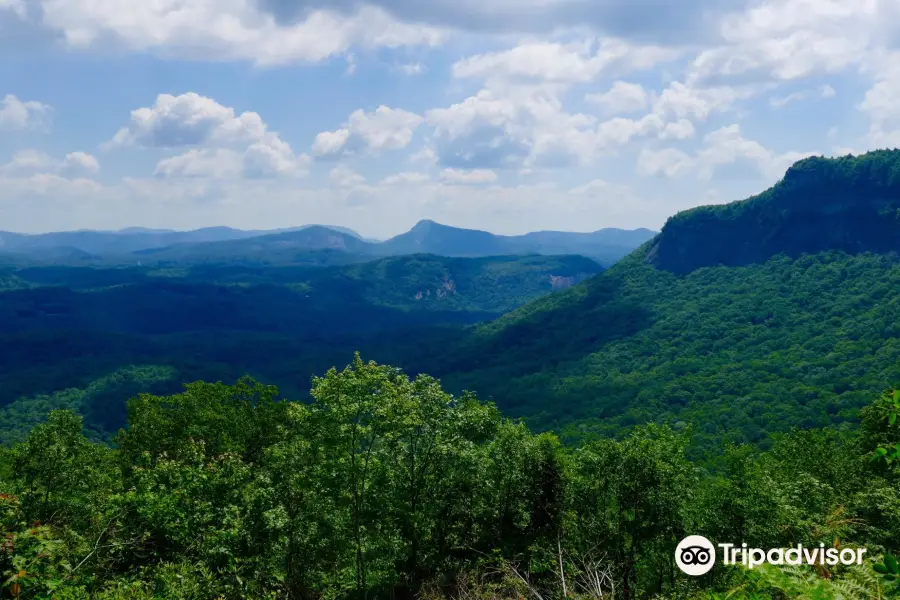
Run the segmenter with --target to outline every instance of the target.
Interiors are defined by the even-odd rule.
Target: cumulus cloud
[[[525,43],[506,51],[476,55],[457,62],[453,67],[453,75],[458,78],[476,78],[488,81],[500,81],[535,80],[544,82],[566,84],[590,82],[605,70],[615,66],[622,70],[648,69],[663,61],[674,60],[680,53],[676,50],[655,46],[636,46],[616,40],[605,40],[595,47],[592,40],[583,43],[565,44],[546,42]]]
[[[882,63],[874,66],[876,70],[875,81],[865,94],[862,101],[856,107],[870,119],[870,125],[868,136],[868,143],[876,147],[900,147],[900,107],[896,101],[897,95],[900,91],[900,56],[900,52],[891,52],[884,57]]]
[[[234,143],[258,140],[265,135],[267,127],[258,113],[248,111],[237,116],[233,108],[223,106],[213,99],[191,92],[177,96],[160,94],[152,107],[143,107],[132,111],[130,124],[118,131],[110,142],[111,146],[128,145],[157,148],[168,148],[199,145],[207,143]]]
[[[38,150],[32,149],[26,149],[15,152],[10,161],[0,166],[0,173],[12,176],[30,176],[38,174],[52,174],[57,176],[70,178],[93,175],[99,172],[100,167],[99,163],[95,157],[85,152],[75,152],[69,153],[62,159],[58,159]]]
[[[751,97],[759,92],[761,88],[754,86],[743,86],[739,87],[725,86],[706,87],[690,85],[676,81],[671,83],[653,101],[653,111],[663,117],[682,119],[686,118],[704,122],[712,113],[728,110],[736,101]]]
[[[721,43],[700,53],[693,62],[689,78],[691,82],[731,79],[770,79],[786,81],[823,73],[832,73],[866,60],[867,55],[886,33],[887,23],[896,22],[896,6],[881,0],[763,0],[746,11],[736,11],[722,18],[718,27]]]
[[[310,161],[307,155],[295,156],[289,145],[275,136],[267,136],[262,140],[249,146],[243,153],[227,148],[212,148],[192,149],[182,154],[159,160],[153,175],[159,178],[198,178],[227,179],[243,177],[252,178],[262,178],[283,175],[307,175]]]
[[[328,131],[318,134],[312,148],[313,155],[324,157],[332,157],[364,150],[376,152],[406,148],[411,141],[416,130],[423,121],[422,116],[400,109],[395,109],[385,106],[380,106],[373,112],[358,110],[351,114],[344,126],[335,131]]]
[[[676,82],[654,99],[651,111],[638,118],[615,117],[599,122],[594,116],[567,112],[557,91],[543,86],[519,86],[513,89],[485,89],[461,102],[446,108],[426,112],[426,122],[433,127],[432,140],[438,164],[445,167],[469,169],[476,168],[498,169],[509,168],[560,168],[589,163],[600,153],[614,153],[634,140],[650,136],[665,140],[691,138],[695,133],[694,125],[687,117],[703,120],[714,110],[723,110],[741,94],[737,91],[695,90]]]
[[[346,165],[340,164],[333,168],[329,173],[329,179],[333,185],[344,188],[353,187],[361,184],[365,182],[365,178]]]
[[[155,177],[166,178],[225,178],[237,176],[242,170],[241,158],[239,153],[228,149],[192,149],[182,154],[166,158],[159,161],[154,172]]]
[[[15,172],[32,172],[52,169],[59,163],[44,152],[32,149],[24,149],[14,153],[10,161],[0,167],[3,171],[8,173]]]
[[[415,23],[401,23],[382,8],[365,4],[345,12],[338,12],[325,5],[304,13],[301,18],[288,23],[280,22],[251,0],[193,0],[189,3],[175,2],[124,3],[118,0],[43,0],[42,5],[42,24],[62,33],[67,44],[77,48],[92,47],[111,39],[128,48],[139,51],[154,51],[179,58],[213,60],[249,60],[262,65],[274,65],[298,62],[317,62],[346,52],[353,47],[367,48],[438,45],[444,36],[439,29]]]
[[[674,177],[684,171],[690,170],[696,162],[683,151],[672,148],[667,148],[656,150],[645,148],[640,153],[637,160],[637,173],[646,176],[653,176],[664,175],[668,177]]]
[[[43,129],[48,127],[52,113],[51,107],[38,101],[23,101],[14,95],[8,93],[0,103],[0,129],[12,130]]]
[[[646,108],[649,102],[647,93],[641,85],[617,80],[607,92],[590,94],[585,97],[586,101],[600,106],[607,114],[619,114],[635,112]]]
[[[224,106],[210,98],[191,92],[177,96],[161,93],[152,107],[143,107],[132,111],[130,123],[118,131],[105,148],[130,147],[157,149],[192,148],[181,154],[159,160],[154,175],[158,178],[227,178],[240,176],[256,178],[284,175],[306,175],[311,159],[306,155],[296,155],[288,144],[276,133],[271,131],[258,113],[248,111],[238,114],[233,108]]]
[[[249,146],[243,155],[243,171],[246,177],[258,178],[281,175],[304,175],[308,173],[311,158],[307,154],[295,155],[289,144],[276,135],[269,133],[260,140]]]
[[[639,174],[673,177],[692,172],[705,181],[712,179],[719,167],[740,163],[747,163],[753,166],[759,175],[771,180],[781,177],[789,166],[800,159],[817,154],[812,152],[799,152],[793,151],[782,153],[774,152],[756,141],[744,138],[739,125],[735,124],[715,130],[704,137],[704,146],[692,156],[678,149],[669,148],[654,150],[644,148],[638,157],[637,170]]]
[[[92,155],[81,151],[68,153],[63,160],[60,168],[64,172],[70,174],[96,174],[101,169],[98,160]]]

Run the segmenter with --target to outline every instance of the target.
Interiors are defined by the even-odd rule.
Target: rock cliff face
[[[830,250],[838,250],[850,253],[900,251],[900,150],[881,150],[856,157],[850,156],[830,159],[819,157],[805,159],[794,164],[780,182],[762,194],[743,201],[720,206],[706,206],[683,212],[669,219],[659,235],[649,243],[645,259],[656,267],[679,273],[686,273],[702,267],[719,265],[736,266],[762,262],[778,254],[793,256]]]
[[[572,276],[565,276],[549,275],[551,287],[554,291],[567,289],[577,284],[594,275],[595,274],[579,273]]]

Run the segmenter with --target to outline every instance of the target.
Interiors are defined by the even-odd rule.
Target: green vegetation
[[[68,389],[49,394],[19,399],[0,408],[0,444],[7,445],[24,440],[30,430],[36,425],[45,421],[50,413],[56,410],[67,410],[82,415],[87,415],[87,434],[91,439],[109,441],[111,432],[125,420],[123,398],[130,398],[142,392],[170,390],[175,387],[175,370],[170,367],[146,366],[127,366],[109,375],[92,382],[84,389]]]
[[[877,456],[876,448],[900,441],[892,390],[863,412],[862,427],[854,431],[810,430],[777,436],[768,452],[759,453],[748,446],[724,446],[726,470],[715,476],[698,469],[684,456],[691,432],[650,424],[622,437],[564,447],[553,434],[536,435],[470,395],[452,397],[427,375],[410,379],[397,369],[357,359],[345,369],[314,379],[310,405],[279,401],[277,389],[244,379],[234,386],[195,382],[173,397],[143,395],[128,403],[129,427],[118,434],[115,448],[91,442],[82,435],[80,418],[60,410],[2,455],[0,517],[6,541],[0,548],[4,594],[18,598],[194,598],[390,598],[599,599],[828,598],[861,599],[897,597],[894,557],[900,534],[900,471]],[[871,558],[861,565],[745,569],[720,565],[703,578],[683,577],[673,564],[675,544],[686,534],[701,534],[713,540],[742,540],[757,547],[817,546],[867,549]]]
[[[293,303],[312,298],[312,304],[336,312],[338,302],[348,308],[354,304],[384,306],[406,311],[420,310],[491,313],[496,316],[555,289],[563,289],[603,270],[595,261],[579,256],[517,256],[481,258],[452,258],[429,255],[411,255],[346,266],[322,268],[298,267],[201,266],[162,269],[154,267],[104,268],[83,268],[62,266],[12,269],[0,273],[0,291],[20,293],[0,296],[0,311],[18,311],[18,316],[31,317],[36,315],[20,314],[32,306],[35,313],[68,314],[76,310],[66,305],[76,303],[101,307],[109,296],[148,296],[163,290],[178,290],[179,295],[190,295],[205,290],[216,296],[230,292],[210,287],[237,286],[245,289],[264,286],[263,290],[272,295],[271,286],[277,286],[302,293]],[[71,291],[92,292],[80,297]],[[126,303],[133,306],[136,300],[129,299]],[[46,304],[54,308],[41,311]]]
[[[452,389],[471,389],[496,402],[508,414],[524,416],[538,429],[556,429],[572,439],[593,432],[608,435],[647,421],[696,426],[695,445],[714,456],[721,440],[767,445],[770,434],[796,427],[853,426],[855,412],[900,375],[900,346],[896,324],[900,322],[900,305],[893,292],[900,283],[900,262],[888,255],[825,253],[793,259],[779,256],[757,266],[703,268],[681,277],[646,264],[640,251],[601,275],[565,292],[545,297],[492,322],[478,326],[448,351],[445,345],[429,357],[422,354],[409,368],[438,375]]]
[[[490,319],[529,300],[577,282],[602,270],[596,262],[577,256],[549,257],[536,256],[465,259],[417,255],[337,268],[195,267],[189,269],[40,267],[6,271],[4,281],[12,288],[0,293],[0,345],[5,359],[0,362],[0,407],[15,402],[5,427],[12,430],[28,429],[43,407],[67,407],[90,386],[105,388],[108,375],[127,365],[161,365],[173,372],[169,381],[216,380],[234,381],[246,373],[275,381],[296,398],[308,393],[310,374],[347,360],[360,339],[390,335],[402,338],[409,330]],[[174,392],[172,384],[159,388],[155,379],[136,378],[134,389],[97,396],[109,406],[83,413],[88,427],[108,436],[124,424],[124,400],[138,391]],[[0,442],[19,438],[0,433]]]

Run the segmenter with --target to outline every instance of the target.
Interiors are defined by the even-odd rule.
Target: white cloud
[[[100,183],[86,178],[67,178],[54,173],[36,173],[23,177],[9,177],[0,173],[0,197],[15,199],[21,202],[23,210],[29,208],[36,211],[32,216],[39,219],[45,218],[49,215],[56,216],[64,213],[60,211],[54,214],[45,210],[40,210],[38,202],[43,199],[48,199],[54,203],[65,201],[70,203],[74,200],[84,200],[93,198],[104,189]],[[71,229],[70,225],[59,221],[55,229]]]
[[[421,116],[404,110],[381,106],[373,112],[358,110],[351,114],[346,124],[337,131],[318,133],[312,149],[313,154],[323,157],[335,156],[346,153],[352,153],[363,149],[375,152],[405,148],[412,140],[415,131],[424,120]]]
[[[51,107],[38,101],[23,101],[11,94],[7,94],[0,103],[0,129],[15,130],[38,129],[45,129],[49,124],[52,113]]]
[[[668,177],[674,177],[683,172],[691,169],[695,163],[693,159],[681,150],[670,148],[655,150],[645,148],[640,153],[637,160],[637,172],[644,176],[653,176],[664,175]]]
[[[475,168],[516,168],[534,165],[562,166],[585,160],[593,154],[595,133],[591,128],[596,119],[587,115],[566,113],[560,100],[552,91],[536,87],[507,91],[483,90],[461,102],[446,108],[430,110],[426,114],[427,123],[433,127],[433,139],[439,164],[446,167],[466,169]]]
[[[868,143],[876,147],[900,147],[900,108],[896,100],[900,91],[900,63],[895,62],[900,58],[900,53],[889,53],[884,59],[885,64],[876,66],[877,72],[874,84],[865,94],[863,99],[856,107],[868,116],[870,121],[870,126],[868,134]]]
[[[685,140],[694,137],[695,133],[695,128],[691,121],[684,119],[680,119],[677,121],[667,123],[658,134],[659,139],[664,140]]]
[[[588,164],[600,153],[613,153],[638,138],[654,136],[664,139],[687,139],[695,135],[695,129],[688,116],[703,120],[713,111],[726,109],[742,93],[736,90],[692,89],[675,82],[658,97],[654,96],[652,111],[639,118],[615,117],[599,123],[594,116],[567,112],[557,89],[543,85],[488,88],[448,108],[434,109],[426,113],[426,122],[434,128],[432,138],[439,165],[454,168],[559,168]]]
[[[61,168],[63,172],[71,174],[77,174],[84,173],[95,174],[99,172],[100,168],[98,160],[90,154],[81,151],[69,153],[66,155],[62,162]]]
[[[452,169],[448,168],[442,170],[440,175],[442,180],[449,183],[460,184],[483,184],[496,182],[498,178],[494,171],[486,169],[474,169],[468,170]]]
[[[424,183],[430,181],[430,177],[428,174],[417,172],[404,172],[388,176],[381,180],[381,184],[389,186],[396,185],[411,185]]]
[[[433,148],[429,147],[425,147],[410,156],[409,161],[421,163],[434,166],[437,162],[437,155]]]
[[[332,169],[329,173],[329,179],[335,186],[342,187],[353,187],[361,184],[365,182],[365,178],[345,165],[341,164]]]
[[[785,96],[771,97],[769,103],[772,108],[781,108],[791,103],[807,99],[814,96],[824,100],[836,96],[836,90],[831,86],[826,84],[821,86],[815,90],[805,90],[791,93]]]
[[[644,109],[648,106],[648,94],[641,85],[622,81],[616,81],[608,92],[603,93],[589,94],[584,98],[589,102],[598,105],[609,114],[620,114],[633,112]]]
[[[864,60],[882,32],[891,3],[880,0],[763,0],[747,11],[736,11],[722,20],[719,28],[724,44],[702,51],[693,62],[689,80],[694,82],[733,77],[793,80],[815,74],[836,72]]]
[[[257,2],[249,0],[193,0],[189,3],[171,1],[124,3],[119,0],[43,0],[43,25],[62,32],[68,45],[77,48],[91,47],[111,38],[136,51],[153,51],[180,58],[210,60],[249,60],[262,65],[275,65],[299,62],[317,62],[346,52],[353,47],[365,49],[436,45],[444,38],[439,28],[399,22],[381,8],[363,5],[349,15],[326,9],[311,10],[302,19],[289,23],[280,23],[270,14],[261,11]]]
[[[667,88],[653,100],[653,112],[663,117],[680,119],[689,118],[698,121],[704,121],[713,113],[728,110],[736,101],[748,98],[758,92],[759,88],[749,87],[731,87],[727,86],[707,87],[697,87],[676,81],[669,84]]]
[[[233,108],[223,106],[213,99],[191,92],[176,96],[161,93],[152,107],[144,107],[132,111],[129,125],[119,130],[110,142],[111,146],[126,145],[166,148],[201,145],[208,143],[233,143],[254,141],[260,139],[265,135],[267,127],[258,113],[248,111],[237,116]]]
[[[154,172],[155,176],[165,178],[228,178],[235,177],[241,173],[242,169],[240,154],[230,149],[192,149],[182,154],[166,158],[159,161]]]
[[[15,152],[10,161],[4,165],[0,166],[0,170],[8,173],[13,172],[30,172],[50,170],[58,166],[58,162],[44,152],[32,149],[26,149]]]
[[[260,140],[250,145],[242,156],[244,176],[257,178],[282,175],[307,175],[311,159],[307,154],[295,155],[289,144],[276,135],[269,132]]]
[[[295,155],[289,144],[276,133],[271,131],[258,113],[247,111],[238,115],[233,108],[224,106],[210,98],[191,92],[177,96],[161,93],[152,107],[145,107],[132,111],[129,125],[119,130],[105,148],[129,146],[164,149],[194,147],[182,154],[161,159],[153,175],[163,178],[193,178],[208,177],[217,179],[239,177],[257,178],[285,175],[306,175],[311,159],[306,155]]]
[[[259,141],[249,146],[243,153],[227,148],[212,148],[192,149],[182,154],[160,160],[153,175],[163,178],[209,178],[213,179],[260,178],[291,175],[302,176],[308,173],[310,158],[305,155],[295,156],[289,145],[273,134],[269,134]]]
[[[640,175],[662,175],[673,177],[694,171],[701,180],[711,180],[719,167],[744,162],[752,164],[759,175],[769,180],[774,180],[781,177],[789,166],[800,159],[817,154],[810,152],[794,152],[776,153],[766,148],[758,142],[744,138],[739,125],[734,124],[713,131],[704,138],[705,145],[693,157],[678,149],[668,148],[659,150],[643,149],[638,158],[637,170]]]
[[[824,99],[831,98],[836,95],[836,90],[830,85],[826,84],[819,87],[817,91],[820,97]]]
[[[399,66],[399,70],[407,75],[411,76],[415,76],[423,74],[426,70],[423,64],[416,62],[418,63],[412,63],[404,64]]]
[[[62,159],[57,159],[43,152],[32,149],[24,149],[16,152],[8,163],[0,165],[0,173],[16,176],[42,174],[57,174],[64,177],[73,177],[96,174],[100,168],[99,163],[95,157],[85,152],[73,152],[68,154]]]
[[[789,166],[800,159],[815,154],[793,151],[779,154],[768,149],[758,142],[744,138],[739,125],[731,125],[712,132],[705,137],[706,147],[700,151],[697,157],[697,162],[699,169],[699,176],[703,179],[710,179],[719,166],[735,163],[740,160],[747,160],[755,164],[760,174],[769,179],[774,180],[781,177]]]
[[[482,54],[469,57],[454,64],[453,73],[456,78],[475,78],[487,81],[537,81],[562,84],[585,83],[591,81],[606,69],[615,68],[624,71],[650,68],[661,62],[673,60],[680,54],[677,50],[655,46],[637,46],[616,40],[605,40],[595,47],[592,41],[566,45],[552,42],[530,42],[502,52]]]

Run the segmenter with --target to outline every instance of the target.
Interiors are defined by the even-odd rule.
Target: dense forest
[[[610,599],[890,598],[898,596],[896,552],[900,531],[900,391],[886,391],[862,412],[862,427],[852,431],[810,429],[777,436],[762,454],[745,445],[722,445],[725,470],[712,474],[689,461],[684,454],[692,431],[643,424],[620,440],[599,439],[567,447],[553,434],[536,435],[470,394],[452,397],[430,376],[407,377],[398,369],[356,359],[346,368],[314,379],[310,404],[278,401],[277,389],[246,379],[234,385],[195,383],[173,397],[142,395],[128,403],[128,425],[110,446],[85,439],[79,416],[60,410],[2,455],[0,515],[6,536],[0,551],[5,593],[14,598],[99,599],[307,598]],[[687,578],[674,568],[674,545],[688,533],[765,548],[796,545],[867,550],[867,561],[853,566],[718,566],[702,577]]]
[[[297,398],[308,391],[310,375],[347,360],[361,339],[396,331],[399,338],[409,331],[492,319],[532,299],[571,286],[603,269],[596,262],[580,256],[527,256],[476,258],[451,258],[428,255],[412,255],[338,267],[317,268],[301,267],[195,266],[183,269],[147,267],[103,268],[48,266],[0,270],[0,414],[20,411],[33,397],[56,394],[72,395],[71,389],[84,389],[131,365],[174,370],[171,386],[143,390],[176,392],[181,382],[199,379],[233,381],[247,372],[276,382]],[[106,412],[119,418],[94,421],[92,415],[105,415],[102,409],[88,416],[88,423],[112,434],[124,423],[124,396],[105,396],[111,403]]]

